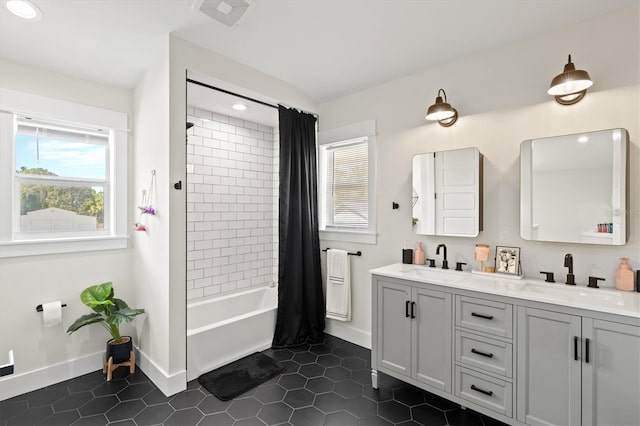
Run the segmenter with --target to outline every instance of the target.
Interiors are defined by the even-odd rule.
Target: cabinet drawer
[[[456,325],[462,327],[490,334],[507,338],[512,338],[512,305],[503,303],[474,298],[463,296],[456,296]]]
[[[472,371],[456,365],[456,389],[455,394],[461,398],[479,405],[486,408],[504,415],[508,417],[512,417],[512,384],[507,382]]]
[[[457,363],[481,369],[510,378],[512,377],[512,344],[503,342],[489,338],[457,330],[456,333],[456,345],[455,350]]]

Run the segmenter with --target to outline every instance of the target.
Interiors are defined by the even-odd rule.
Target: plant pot
[[[114,344],[114,339],[110,339],[107,343],[106,348],[106,360],[108,361],[110,357],[113,357],[113,364],[119,364],[129,360],[132,349],[133,351],[132,338],[129,336],[121,336],[125,341],[120,343]]]
[[[114,378],[113,372],[120,371],[124,372],[124,370],[118,367],[129,367],[127,374],[116,374],[115,379],[122,379],[135,372],[135,354],[133,350],[132,340],[130,336],[122,336],[122,342],[115,344],[113,338],[107,342],[106,357],[102,372],[106,374],[107,381],[111,381]]]

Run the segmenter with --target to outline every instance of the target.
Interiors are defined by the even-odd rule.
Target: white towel
[[[350,273],[350,265],[347,251],[331,249],[327,251],[327,279],[326,312],[326,317],[332,319],[343,321],[351,321],[351,296]]]

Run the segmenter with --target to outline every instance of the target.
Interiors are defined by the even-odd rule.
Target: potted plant
[[[107,372],[107,380],[111,380],[111,372],[121,365],[126,365],[130,366],[130,372],[134,372],[135,363],[132,340],[130,336],[121,336],[119,327],[121,323],[131,322],[138,315],[145,313],[144,309],[137,309],[131,308],[123,300],[115,298],[112,282],[107,282],[102,284],[91,286],[83,290],[80,296],[81,301],[94,311],[77,319],[66,331],[70,334],[87,325],[97,323],[103,326],[110,334],[112,338],[107,343],[106,357],[107,361],[103,370]]]

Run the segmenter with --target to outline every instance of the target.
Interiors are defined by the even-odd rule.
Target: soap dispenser
[[[615,285],[618,290],[629,291],[634,291],[634,279],[633,272],[628,264],[628,258],[623,257],[620,258],[621,262],[615,273]]]
[[[420,265],[424,265],[426,256],[421,242],[417,242],[416,248],[414,252],[414,264]]]

